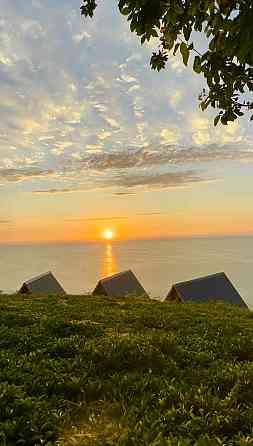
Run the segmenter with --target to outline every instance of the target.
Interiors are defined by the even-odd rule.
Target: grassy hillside
[[[253,318],[251,312],[222,304],[199,305],[193,304],[178,305],[148,301],[120,301],[97,298],[71,296],[42,298],[18,296],[0,296],[0,445],[54,445],[145,446],[188,446],[253,445]]]

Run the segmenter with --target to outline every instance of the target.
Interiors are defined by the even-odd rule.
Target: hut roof
[[[49,271],[24,282],[19,292],[24,294],[28,293],[41,294],[57,294],[61,295],[66,294],[64,290],[61,286],[60,284],[51,272]]]
[[[147,296],[146,292],[134,274],[131,270],[127,270],[111,276],[100,280],[97,285],[92,294],[95,295],[103,295],[111,297],[126,297],[130,295],[135,296],[143,296],[143,295]]]
[[[184,301],[191,301],[200,303],[209,301],[210,300],[222,300],[230,303],[239,305],[247,308],[247,306],[240,295],[235,288],[224,272],[220,272],[215,274],[187,281],[174,284],[171,289],[166,298],[166,300],[171,300],[174,291],[176,290],[177,294]]]

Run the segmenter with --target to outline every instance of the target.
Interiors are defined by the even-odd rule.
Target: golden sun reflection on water
[[[107,243],[105,246],[105,253],[103,258],[102,271],[102,277],[107,277],[117,273],[117,263],[116,258],[113,251],[112,245],[111,243]]]

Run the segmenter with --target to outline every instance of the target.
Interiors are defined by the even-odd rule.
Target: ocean
[[[72,243],[0,245],[0,290],[6,293],[11,293],[17,291],[24,281],[49,270],[53,272],[66,291],[71,294],[81,294],[91,292],[99,279],[123,270],[132,269],[148,293],[153,297],[164,299],[172,284],[178,282],[213,273],[223,271],[227,274],[247,304],[253,308],[253,288],[252,284],[253,270],[253,237],[243,237],[203,238],[132,241],[121,241],[94,243]]]

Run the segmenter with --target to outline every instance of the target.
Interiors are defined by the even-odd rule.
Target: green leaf
[[[190,37],[192,29],[190,28],[192,27],[184,27],[183,29],[183,33],[186,41],[188,41]]]
[[[200,56],[195,56],[194,60],[193,69],[195,72],[199,74],[201,71],[201,60]]]
[[[154,29],[152,29],[151,34],[152,37],[158,37],[158,34],[156,30]]]
[[[200,106],[202,110],[202,111],[206,110],[210,103],[211,102],[210,99],[206,98],[208,99],[203,100],[200,104]]]
[[[214,120],[214,126],[218,126],[217,125],[220,120],[220,115],[217,115]]]
[[[187,44],[184,42],[182,42],[180,46],[180,50],[183,60],[184,65],[187,66],[188,61],[190,52],[189,51]]]
[[[180,43],[177,43],[174,48],[173,53],[173,55],[176,55],[176,53],[180,45]]]
[[[120,13],[123,15],[129,15],[131,11],[131,8],[127,7],[129,6],[125,6],[121,8],[120,9]]]
[[[158,71],[165,68],[166,63],[168,59],[168,56],[160,51],[157,53],[153,53],[150,62],[151,68]]]

